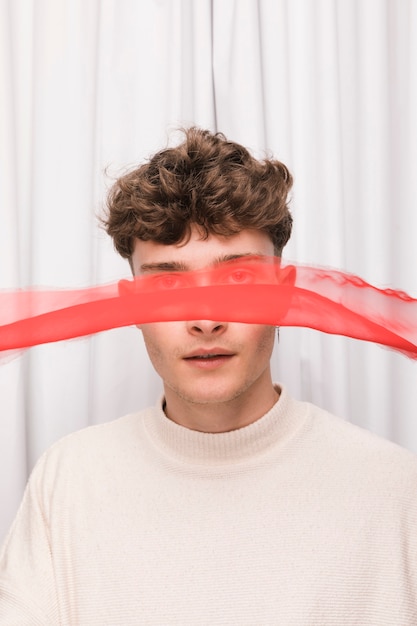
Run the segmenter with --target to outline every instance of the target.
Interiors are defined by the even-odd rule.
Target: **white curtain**
[[[0,0],[0,288],[86,286],[109,282],[129,275],[127,263],[118,258],[96,220],[112,178],[165,145],[173,128],[193,124],[224,132],[230,138],[249,146],[258,156],[268,151],[286,163],[296,177],[292,203],[295,231],[284,256],[293,261],[345,269],[381,287],[398,287],[417,297],[417,210],[417,0],[37,0]],[[37,347],[8,362],[0,361],[0,540],[14,516],[30,470],[47,446],[73,430],[111,419],[153,403],[163,387],[147,361],[139,331],[126,327],[89,338]],[[291,392],[417,452],[417,363],[374,345],[302,329],[281,329],[281,340],[273,359],[274,378],[287,384]]]

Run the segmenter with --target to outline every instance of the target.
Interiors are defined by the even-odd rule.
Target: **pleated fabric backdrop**
[[[31,286],[76,287],[109,282],[129,275],[127,263],[118,258],[96,220],[112,179],[176,138],[174,128],[194,124],[222,132],[262,156],[267,150],[289,166],[295,177],[292,205],[296,228],[284,257],[294,261],[346,269],[381,287],[398,287],[417,297],[417,117],[417,0],[63,0],[0,0],[0,289]],[[14,360],[0,364],[0,540],[15,514],[30,470],[43,451],[60,437],[79,428],[105,421],[153,403],[163,388],[147,359],[139,331],[128,327],[84,339],[33,348]],[[374,345],[301,329],[283,329],[273,360],[274,379],[284,382],[297,397],[311,401],[417,452],[417,364]]]

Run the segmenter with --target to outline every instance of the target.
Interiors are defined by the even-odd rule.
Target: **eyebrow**
[[[168,262],[145,263],[140,266],[140,273],[165,272],[182,272],[191,271],[188,265],[180,261],[166,261]],[[251,261],[261,260],[265,258],[265,254],[249,252],[248,253],[232,254],[222,255],[216,258],[209,266],[214,266],[236,260],[243,259]]]

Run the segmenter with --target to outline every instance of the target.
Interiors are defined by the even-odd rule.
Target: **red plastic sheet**
[[[255,258],[221,264],[212,269],[193,272],[172,272],[143,276],[109,285],[73,290],[47,290],[35,289],[0,292],[0,351],[7,355],[35,345],[89,335],[117,327],[155,322],[179,321],[208,319],[230,322],[306,327],[325,332],[378,343],[403,353],[412,359],[417,359],[417,301],[404,292],[374,287],[356,276],[339,271],[296,265],[281,265],[277,259]]]

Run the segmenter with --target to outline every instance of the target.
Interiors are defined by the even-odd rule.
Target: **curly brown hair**
[[[285,164],[273,159],[257,160],[241,145],[227,140],[223,134],[192,127],[184,131],[185,139],[180,145],[160,151],[146,163],[119,178],[108,193],[106,217],[103,221],[107,232],[113,239],[116,250],[124,257],[130,259],[134,249],[135,240],[151,240],[165,245],[187,242],[193,225],[197,225],[205,240],[210,234],[229,236],[246,229],[262,230],[269,235],[274,245],[275,252],[279,257],[290,236],[292,227],[292,217],[288,207],[288,195],[292,185],[292,177]]]

